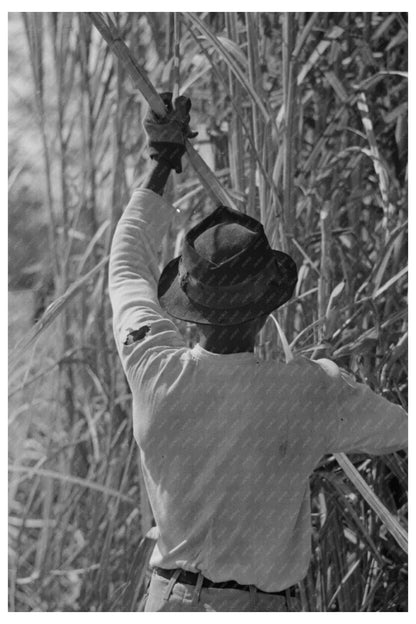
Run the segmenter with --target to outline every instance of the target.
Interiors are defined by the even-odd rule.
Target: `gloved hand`
[[[163,119],[156,115],[153,111],[149,110],[144,120],[143,125],[148,138],[149,157],[157,161],[164,160],[178,173],[182,172],[181,158],[185,151],[185,138],[194,138],[199,132],[192,132],[189,127],[190,117],[189,112],[191,108],[191,100],[184,96],[177,97],[172,105],[172,92],[160,93],[160,95],[166,106],[167,116]]]

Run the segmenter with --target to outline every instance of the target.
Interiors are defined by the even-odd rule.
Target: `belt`
[[[203,577],[202,587],[237,589],[246,591],[250,591],[250,585],[244,585],[240,584],[235,581],[214,582],[207,578]],[[198,577],[198,573],[184,570],[181,570],[176,582],[189,585],[196,585]],[[286,597],[286,593],[289,592],[289,596],[295,597],[295,589],[293,586],[284,590],[276,592],[266,592],[257,588],[256,589],[257,592],[266,594],[275,595]],[[156,567],[152,570],[158,575],[168,579],[172,577],[176,570],[174,569],[167,569]]]

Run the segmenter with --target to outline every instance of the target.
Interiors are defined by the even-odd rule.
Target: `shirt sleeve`
[[[329,410],[327,424],[328,453],[343,452],[360,452],[377,455],[390,453],[407,447],[408,439],[408,422],[407,413],[399,406],[390,402],[374,392],[366,385],[355,381],[354,377],[341,369],[332,361],[324,359],[316,361],[326,373],[328,382],[328,391],[332,398],[328,400]]]
[[[127,378],[131,382],[148,354],[166,352],[171,354],[173,349],[184,348],[185,344],[174,323],[164,313],[159,304],[157,294],[157,285],[160,273],[157,256],[172,216],[173,207],[156,193],[146,189],[136,189],[116,228],[111,248],[109,270],[109,291],[113,312],[113,327],[116,344]]]

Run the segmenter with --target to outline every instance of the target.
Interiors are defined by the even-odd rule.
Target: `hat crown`
[[[261,224],[256,220],[235,210],[224,207],[220,207],[188,232],[185,237],[181,261],[184,268],[193,277],[210,285],[221,285],[241,283],[249,277],[259,275],[270,261],[273,255]]]
[[[296,266],[291,257],[280,251],[271,249],[261,223],[254,218],[224,206],[221,206],[186,233],[181,256],[171,261],[164,270],[158,283],[158,294],[161,305],[176,318],[217,325],[234,325],[254,319],[277,308],[289,299],[293,292],[297,278]]]
[[[254,242],[257,237],[255,233],[247,228],[237,223],[222,223],[210,227],[197,237],[194,242],[194,248],[201,257],[214,264],[218,265],[228,260],[247,249]]]

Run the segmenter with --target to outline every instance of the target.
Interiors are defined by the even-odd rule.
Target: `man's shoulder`
[[[327,358],[323,358],[315,360],[309,359],[303,356],[295,357],[293,362],[308,378],[315,378],[323,383],[329,389],[357,389],[360,385],[356,380],[352,373],[339,366],[333,361]]]

